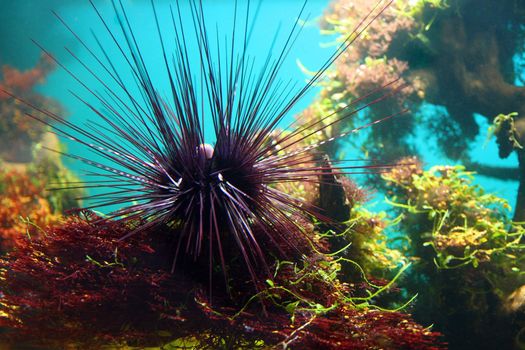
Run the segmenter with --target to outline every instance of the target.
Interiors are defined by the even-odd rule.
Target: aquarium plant
[[[79,199],[84,192],[79,189],[73,189],[62,191],[48,191],[53,186],[59,186],[64,183],[79,181],[62,164],[56,157],[42,157],[39,161],[16,167],[8,164],[1,163],[0,178],[0,252],[6,252],[12,250],[18,240],[25,236],[35,237],[43,232],[48,225],[59,223],[63,214],[72,209],[81,206]]]
[[[178,348],[230,349],[281,348],[310,349],[314,348],[335,349],[437,349],[443,346],[436,333],[417,324],[398,310],[387,310],[375,304],[378,296],[392,287],[393,280],[379,285],[361,278],[347,284],[339,280],[341,269],[348,259],[330,253],[326,239],[312,231],[306,239],[296,243],[306,255],[293,261],[269,260],[272,275],[256,294],[251,287],[251,274],[238,268],[239,254],[225,254],[225,265],[232,271],[227,292],[221,285],[211,286],[206,282],[207,266],[187,265],[184,270],[171,271],[170,237],[165,234],[167,228],[138,233],[125,240],[120,238],[134,229],[127,224],[107,221],[103,226],[93,213],[84,212],[60,225],[50,227],[39,239],[25,238],[17,250],[2,260],[3,297],[1,306],[5,331],[17,344],[37,344],[50,347],[99,348],[103,346],[160,346]],[[310,240],[318,240],[322,248],[314,250]],[[396,278],[406,269],[401,267]]]
[[[44,108],[54,113],[64,113],[58,102],[35,91],[36,86],[44,82],[46,77],[55,69],[55,63],[47,56],[43,54],[34,67],[25,71],[21,71],[14,67],[7,65],[3,65],[0,77],[0,136],[2,140],[0,147],[0,158],[7,162],[26,163],[32,160],[34,145],[41,141],[46,128],[45,124],[36,122],[31,116],[39,116],[45,121],[49,121],[46,117],[37,113],[34,108]],[[4,92],[8,91],[26,102],[23,103]]]
[[[270,55],[260,72],[254,73],[248,51],[251,5],[233,4],[233,36],[225,43],[226,53],[218,53],[209,34],[202,2],[190,1],[188,13],[182,13],[179,2],[170,8],[173,30],[168,32],[160,26],[158,4],[151,2],[152,16],[160,44],[160,64],[164,66],[170,94],[168,99],[156,89],[123,2],[113,3],[119,38],[93,2],[93,11],[129,67],[140,94],[135,96],[102,46],[100,56],[57,14],[58,19],[71,32],[105,76],[115,84],[114,90],[88,67],[87,71],[100,83],[105,94],[97,94],[92,86],[83,85],[96,103],[78,97],[104,127],[83,128],[44,108],[34,107],[12,92],[3,89],[4,94],[44,115],[39,121],[52,120],[51,129],[85,147],[85,154],[64,154],[91,166],[103,193],[94,197],[100,206],[118,205],[122,208],[102,216],[85,209],[57,224],[47,226],[39,237],[26,236],[16,244],[18,248],[1,259],[2,296],[0,305],[3,334],[18,345],[81,348],[162,346],[214,349],[292,348],[297,349],[443,349],[439,333],[414,322],[404,310],[413,298],[400,296],[405,302],[389,310],[378,303],[381,294],[395,291],[394,285],[409,265],[395,258],[381,241],[375,243],[390,257],[368,259],[346,250],[354,243],[364,249],[370,240],[348,233],[349,229],[365,236],[372,223],[362,224],[368,214],[357,215],[357,190],[341,179],[354,171],[374,171],[385,166],[374,164],[348,168],[332,162],[321,151],[327,144],[403,112],[387,113],[380,119],[324,139],[311,141],[326,129],[348,119],[372,105],[385,101],[405,87],[396,79],[338,109],[336,119],[307,120],[287,132],[279,133],[276,126],[307,91],[322,78],[330,65],[378,18],[393,1],[379,1],[306,84],[298,88],[278,81],[278,73],[303,23],[298,18],[274,59]],[[203,119],[209,114],[216,139],[213,144],[206,142]],[[374,279],[372,264],[388,266],[395,274]],[[189,42],[196,42],[200,62],[189,62]],[[353,279],[341,273],[348,263],[361,274]],[[175,43],[174,53],[167,53],[167,38]],[[47,56],[64,68],[63,63],[42,47]],[[182,18],[190,15],[193,26],[184,26]],[[109,164],[89,157],[94,153],[102,156]],[[318,194],[305,194],[314,188]],[[381,237],[380,231],[370,237]]]
[[[395,168],[382,175],[389,189],[388,200],[400,217],[399,224],[406,236],[401,236],[407,257],[414,262],[410,276],[404,281],[410,290],[419,293],[414,309],[415,318],[423,322],[432,319],[438,329],[444,333],[452,348],[463,349],[491,349],[496,347],[513,348],[521,342],[520,335],[523,324],[518,320],[522,303],[518,295],[524,282],[523,275],[524,264],[523,257],[525,246],[523,240],[525,230],[521,223],[512,222],[510,218],[510,207],[505,200],[488,193],[473,183],[473,173],[466,171],[463,166],[434,166],[425,172],[416,158],[402,160],[413,165]]]
[[[371,24],[363,34],[362,39],[345,52],[332,71],[319,100],[307,113],[314,119],[327,111],[334,111],[374,88],[380,88],[394,77],[409,85],[388,102],[375,105],[346,124],[339,124],[336,130],[325,130],[334,133],[353,127],[357,120],[368,121],[403,108],[409,108],[412,118],[398,118],[396,129],[383,124],[371,129],[364,138],[352,140],[374,159],[389,159],[395,161],[404,156],[416,155],[423,156],[424,151],[415,141],[414,134],[426,129],[436,140],[438,149],[449,158],[458,161],[481,174],[497,178],[520,181],[514,219],[519,222],[525,220],[523,149],[519,147],[509,148],[507,142],[499,143],[499,155],[504,158],[516,151],[519,161],[519,169],[476,163],[470,158],[469,149],[476,146],[473,141],[480,131],[474,115],[481,115],[491,124],[500,114],[507,115],[513,112],[513,137],[520,145],[524,144],[523,98],[524,90],[519,81],[523,67],[514,60],[523,53],[523,25],[525,20],[523,4],[519,1],[425,0],[412,1],[400,0],[387,9],[381,19]],[[372,1],[335,0],[324,16],[324,29],[327,34],[337,36],[336,42],[344,39],[361,16],[369,11],[374,5]],[[327,151],[338,151],[334,144]],[[434,112],[429,113],[429,106],[434,106]]]

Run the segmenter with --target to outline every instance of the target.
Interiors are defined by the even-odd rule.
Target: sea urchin
[[[295,218],[316,217],[326,221],[321,210],[276,188],[275,184],[286,182],[318,182],[331,166],[319,163],[316,149],[323,143],[332,142],[336,137],[308,146],[298,146],[304,141],[325,128],[348,118],[367,106],[389,97],[381,88],[371,92],[360,100],[337,111],[338,118],[333,122],[325,122],[328,118],[298,127],[287,133],[277,133],[276,128],[293,107],[324,74],[334,61],[392,1],[380,1],[304,86],[296,87],[278,80],[282,65],[303,25],[298,18],[287,36],[284,45],[276,56],[268,55],[259,72],[255,73],[254,59],[247,52],[251,29],[251,3],[241,6],[235,3],[233,26],[228,42],[210,38],[202,2],[191,0],[189,5],[193,27],[187,28],[178,1],[170,9],[172,32],[168,42],[175,47],[171,54],[167,52],[168,37],[160,26],[156,4],[151,2],[158,36],[162,47],[161,58],[171,90],[168,98],[162,96],[156,89],[122,1],[112,3],[124,41],[119,40],[95,5],[91,3],[106,32],[124,59],[136,82],[136,87],[130,88],[122,77],[122,67],[116,67],[104,46],[99,44],[100,53],[96,53],[58,14],[59,19],[96,62],[97,69],[87,64],[71,51],[67,50],[103,88],[104,94],[97,92],[63,64],[56,60],[103,108],[95,107],[94,103],[75,94],[101,121],[92,128],[82,128],[49,111],[33,107],[56,122],[48,125],[57,133],[81,144],[108,162],[98,162],[86,156],[66,154],[95,168],[93,175],[104,177],[104,181],[83,183],[83,187],[96,186],[106,188],[105,193],[93,196],[99,206],[119,205],[123,207],[110,215],[110,219],[138,221],[136,228],[129,235],[162,226],[170,227],[169,233],[176,235],[175,262],[181,255],[209,260],[210,272],[215,260],[220,262],[225,272],[224,243],[232,240],[254,282],[260,278],[260,271],[268,271],[267,256],[261,243],[273,245],[274,251],[282,253],[283,234],[289,247],[295,248],[295,238],[303,236],[302,230]],[[213,124],[213,147],[205,138],[205,120]],[[198,61],[190,60],[189,43],[194,43],[198,49]],[[141,97],[131,92],[136,88],[141,92]],[[303,16],[306,1],[297,17]],[[36,112],[32,117],[44,121]],[[343,174],[349,169],[337,168]],[[338,136],[348,135],[356,129]],[[53,59],[53,55],[42,48]]]

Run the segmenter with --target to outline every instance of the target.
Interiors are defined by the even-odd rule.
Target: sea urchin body
[[[274,254],[286,255],[282,245],[283,239],[292,250],[296,248],[295,241],[304,234],[295,218],[315,217],[326,220],[321,210],[276,188],[275,184],[286,182],[310,182],[318,184],[330,165],[318,164],[317,146],[333,141],[336,137],[308,146],[299,146],[302,142],[326,127],[350,117],[367,106],[387,98],[392,94],[378,88],[351,105],[336,111],[340,117],[332,123],[316,122],[298,127],[289,133],[275,135],[276,128],[292,108],[321,77],[334,61],[392,1],[380,1],[305,85],[298,88],[279,80],[280,69],[302,27],[298,18],[277,56],[269,54],[258,74],[254,73],[254,60],[247,52],[251,31],[251,11],[249,1],[246,6],[234,5],[234,20],[231,37],[224,47],[220,40],[210,38],[202,2],[191,1],[189,6],[193,27],[186,28],[178,1],[169,11],[173,30],[169,39],[160,25],[156,4],[151,3],[161,48],[161,59],[170,88],[169,98],[164,97],[156,90],[128,16],[121,2],[113,3],[123,40],[110,27],[96,6],[92,4],[103,26],[131,72],[141,96],[135,96],[122,77],[122,67],[115,66],[105,48],[100,44],[101,53],[97,53],[57,14],[59,19],[87,51],[103,73],[103,77],[71,51],[67,50],[103,88],[105,94],[99,93],[57,60],[58,64],[80,83],[102,108],[95,107],[95,103],[76,95],[101,121],[89,129],[80,127],[51,112],[35,108],[37,112],[56,121],[49,126],[56,132],[77,142],[108,161],[100,163],[86,156],[66,154],[95,168],[93,175],[103,177],[103,181],[94,183],[107,189],[103,194],[93,196],[97,206],[119,205],[123,207],[110,215],[111,219],[141,221],[136,229],[123,238],[156,227],[167,226],[176,237],[174,265],[181,256],[209,260],[210,272],[217,260],[225,271],[224,245],[230,241],[241,256],[252,278],[258,281],[260,273],[268,270],[266,247],[271,246]],[[205,135],[205,120],[213,124],[214,146],[208,144]],[[200,63],[190,60],[189,43],[196,43]],[[171,54],[166,50],[168,40],[175,48]],[[358,130],[352,130],[338,136],[344,136]],[[349,171],[340,167],[341,174]],[[44,120],[35,113],[34,118]],[[85,182],[84,187],[94,186]],[[304,5],[298,17],[303,15]]]

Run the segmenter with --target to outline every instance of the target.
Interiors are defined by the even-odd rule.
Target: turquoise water
[[[24,25],[25,35],[34,39],[48,50],[70,71],[83,83],[98,92],[104,91],[103,86],[83,67],[83,63],[90,67],[113,91],[121,92],[118,87],[73,36],[51,13],[51,8],[39,5],[38,10],[43,22],[49,23],[49,27],[44,31],[38,23]],[[254,73],[260,69],[269,52],[275,57],[279,52],[301,9],[302,3],[294,1],[265,1],[263,6],[252,5],[251,12],[253,16],[258,11],[247,53],[255,59]],[[301,87],[308,77],[299,68],[300,63],[310,70],[318,69],[332,52],[334,48],[322,48],[320,44],[328,40],[319,33],[318,20],[329,2],[317,0],[307,4],[299,20],[306,22],[279,74],[279,78]],[[132,94],[139,97],[140,93],[134,83],[125,61],[115,44],[104,29],[93,8],[86,1],[73,4],[59,5],[53,8],[86,44],[102,57],[92,33],[97,36],[110,57],[112,62],[119,70]],[[132,23],[133,29],[145,58],[149,73],[160,93],[169,94],[169,83],[162,59],[160,42],[158,38],[151,6],[149,1],[125,2],[125,9]],[[87,122],[97,120],[97,116],[86,106],[71,94],[69,89],[92,102],[97,100],[64,69],[59,68],[49,77],[44,85],[40,87],[40,92],[55,98],[61,102],[67,111],[67,119],[78,125],[88,125]],[[212,39],[218,32],[222,46],[231,36],[231,30],[233,23],[233,3],[229,1],[205,1],[204,5],[209,34]],[[95,2],[98,9],[118,38],[123,39],[110,1]],[[315,88],[298,103],[281,123],[281,127],[285,127],[293,120],[293,116],[308,106],[315,97],[317,92]],[[168,1],[158,1],[157,6],[161,28],[170,33],[172,26]],[[74,141],[63,139],[67,152],[76,155],[85,155],[85,148]],[[87,170],[86,166],[75,160],[65,159],[67,166],[82,174]],[[196,47],[189,45],[190,62],[199,60]],[[207,142],[213,143],[212,126],[209,122],[204,130],[207,134]],[[164,36],[167,53],[174,48],[169,39],[169,33]],[[183,19],[185,28],[192,28],[192,17],[188,16]],[[189,13],[188,4],[181,2],[181,13]],[[82,63],[78,61],[67,52],[66,48],[71,49]],[[97,154],[90,154],[91,159],[103,161]],[[274,36],[278,37],[272,50],[271,44]],[[244,11],[244,5],[242,1],[238,12]],[[28,47],[34,45],[26,38]],[[90,190],[91,195],[98,192]]]
[[[389,348],[388,338],[377,337],[376,331],[381,331],[381,327],[368,329],[364,318],[354,323],[352,318],[337,317],[337,313],[330,313],[342,305],[352,312],[367,312],[367,317],[375,318],[385,311],[379,308],[375,314],[367,310],[373,310],[376,305],[383,309],[383,305],[396,308],[409,299],[412,302],[401,308],[400,311],[413,314],[424,328],[434,324],[434,329],[447,331],[457,327],[457,334],[455,332],[445,335],[450,339],[463,341],[464,330],[472,331],[472,334],[476,334],[478,323],[485,323],[485,326],[498,328],[500,331],[509,328],[509,332],[519,338],[525,328],[520,329],[519,334],[507,326],[515,323],[520,326],[523,321],[519,319],[524,317],[522,312],[525,307],[525,279],[523,278],[525,269],[522,257],[525,247],[522,246],[525,234],[523,236],[506,236],[507,227],[497,226],[492,222],[490,228],[481,226],[479,235],[475,239],[469,236],[472,232],[465,230],[465,232],[461,231],[463,223],[467,230],[467,216],[460,212],[459,214],[442,208],[427,216],[424,210],[412,212],[410,210],[388,212],[393,215],[404,215],[406,220],[400,223],[383,223],[380,217],[359,213],[359,210],[352,210],[353,215],[359,216],[357,221],[350,221],[357,224],[344,232],[338,232],[339,228],[332,227],[330,222],[324,222],[315,229],[323,232],[329,228],[334,230],[337,235],[334,237],[306,232],[305,237],[311,233],[313,238],[328,241],[331,250],[337,253],[324,256],[315,249],[310,249],[310,241],[303,242],[308,247],[301,259],[291,260],[295,271],[283,278],[292,284],[300,286],[301,290],[313,295],[312,299],[315,303],[305,303],[305,300],[297,300],[296,302],[279,302],[275,306],[285,311],[285,320],[291,319],[290,338],[303,327],[308,326],[317,317],[333,317],[334,324],[348,325],[360,331],[359,328],[380,345],[372,348]],[[119,85],[110,78],[96,60],[99,58],[105,61],[104,54],[110,57],[111,65],[116,67],[130,94],[139,98],[144,93],[138,87],[129,66],[88,0],[66,2],[62,0],[37,1],[23,0],[18,2],[0,0],[4,12],[0,13],[0,27],[3,31],[0,44],[0,61],[24,70],[33,67],[40,54],[38,47],[31,42],[34,39],[54,56],[64,66],[55,70],[38,89],[39,92],[55,99],[64,106],[64,115],[70,123],[95,134],[107,132],[92,122],[100,121],[100,118],[74,95],[77,94],[103,113],[105,112],[101,102],[97,100],[96,94],[107,95],[106,88],[120,96],[126,95]],[[156,198],[149,205],[156,210],[165,206],[169,209],[160,217],[170,224],[160,230],[170,229],[170,225],[178,226],[178,219],[190,225],[180,225],[181,227],[174,227],[181,230],[172,236],[182,237],[179,242],[187,240],[185,258],[192,262],[188,275],[197,275],[203,271],[206,272],[206,277],[199,276],[196,279],[200,289],[202,283],[209,282],[210,301],[213,295],[211,279],[208,280],[212,274],[226,272],[224,264],[220,266],[216,263],[213,265],[214,255],[212,234],[232,245],[229,248],[233,251],[230,267],[243,263],[241,253],[256,246],[243,245],[236,229],[232,230],[233,225],[229,222],[229,226],[224,223],[238,219],[239,225],[245,227],[238,230],[243,235],[241,238],[249,240],[252,236],[255,243],[260,233],[250,229],[252,225],[283,240],[283,244],[301,237],[297,229],[298,236],[289,235],[291,231],[299,227],[273,224],[286,216],[288,212],[281,216],[280,215],[257,218],[262,211],[239,215],[237,213],[245,210],[242,204],[232,209],[222,203],[219,211],[223,217],[216,220],[217,232],[212,232],[212,219],[217,219],[217,213],[204,206],[213,208],[213,196],[208,194],[212,199],[206,198],[205,202],[201,192],[200,203],[196,196],[180,205],[172,198],[185,191],[178,189],[185,187],[179,186],[183,179],[181,175],[178,183],[172,178],[173,174],[167,174],[170,180],[164,179],[166,182],[159,181],[155,184],[159,190],[150,198]],[[259,10],[257,2],[252,2],[251,15],[247,26],[250,33],[248,52],[249,57],[254,59],[253,75],[256,75],[267,57],[276,57],[287,39],[287,35],[295,23],[302,6],[302,0],[274,1],[263,1]],[[326,45],[335,38],[321,35],[318,21],[329,4],[329,0],[309,0],[298,21],[305,24],[283,65],[278,76],[284,83],[297,84],[297,89],[302,88],[309,78],[308,74],[301,67],[314,71],[321,67],[335,50],[335,45]],[[154,85],[161,95],[169,99],[170,87],[162,56],[162,48],[157,33],[153,11],[149,0],[124,1],[126,12]],[[456,165],[456,162],[444,156],[437,138],[429,128],[429,123],[436,119],[436,124],[442,115],[448,115],[445,107],[424,103],[418,110],[412,110],[404,117],[426,122],[415,127],[414,133],[410,135],[409,146],[413,146],[422,156],[426,170],[435,165]],[[235,9],[231,0],[204,0],[206,23],[208,24],[208,34],[212,40],[217,36],[219,42],[218,46],[213,43],[210,45],[213,57],[217,50],[221,59],[226,59],[230,49],[227,47],[232,42],[233,10]],[[61,260],[63,255],[80,248],[80,262],[84,262],[98,272],[112,271],[105,268],[116,266],[116,268],[124,267],[124,264],[118,261],[121,250],[114,249],[110,245],[109,255],[98,260],[91,257],[99,249],[94,246],[85,251],[82,239],[90,240],[92,235],[79,234],[77,239],[68,246],[63,243],[65,248],[36,256],[28,260],[38,263],[40,258],[45,260],[43,266],[52,261],[59,262],[58,268],[70,268],[59,264],[67,259]],[[516,168],[518,165],[515,152],[507,160],[498,159],[498,148],[494,138],[488,139],[489,124],[486,117],[477,115],[474,117],[480,131],[476,139],[470,144],[469,157],[471,161],[487,166]],[[512,207],[515,204],[518,181],[504,181],[480,175],[475,176],[474,182],[480,185],[487,191],[508,200]],[[220,186],[229,181],[222,178],[223,167],[215,172],[213,160],[200,158],[205,169],[200,176],[193,176],[201,170],[192,172],[191,186],[197,187],[203,184],[217,184],[229,198],[234,198]],[[170,4],[174,1],[156,1],[159,20],[167,52],[172,52],[175,45],[171,38]],[[96,6],[112,32],[115,33],[117,42],[124,45],[124,36],[122,35],[117,16],[115,14],[110,0],[95,0]],[[392,208],[384,201],[386,195],[372,187],[369,176],[350,176],[370,191],[370,202],[365,205],[373,212]],[[84,157],[96,162],[111,164],[98,154],[76,142],[62,137],[67,153]],[[292,122],[295,116],[314,102],[322,87],[315,87],[293,108],[279,126],[284,128]],[[152,247],[152,251],[156,250],[156,260],[173,260],[171,234],[165,234],[165,231],[152,233],[162,233],[162,239],[155,242],[160,248]],[[251,189],[256,188],[255,195],[241,187],[240,191],[245,196],[257,199],[252,204],[259,204],[257,200],[262,199],[263,204],[257,209],[266,209],[270,213],[272,210],[280,214],[280,209],[274,200],[275,207],[264,206],[264,200],[272,197],[258,197],[259,193],[266,193],[260,188],[257,179]],[[83,180],[93,180],[87,173],[94,170],[80,161],[64,157],[64,161],[68,167],[81,176]],[[346,145],[342,139],[338,156],[348,160],[364,158],[366,152]],[[196,41],[188,40],[188,59],[198,76],[201,61]],[[236,45],[241,45],[244,21],[247,20],[244,15],[246,1],[240,0],[237,27]],[[479,211],[480,215],[474,216],[474,220],[483,224],[483,219],[488,219],[493,199],[485,200],[480,198],[480,208],[475,209]],[[344,297],[345,302],[328,309],[322,300],[315,299],[323,297],[323,293],[328,293],[331,299],[340,292],[341,295],[349,294],[352,298]],[[185,14],[182,19],[184,27],[191,31],[193,27],[193,19],[187,15],[191,10],[187,1],[181,1],[181,11]],[[275,277],[282,266],[288,265],[288,256],[286,261],[281,261],[279,254],[272,252],[271,244],[262,246],[278,267],[275,273]],[[208,219],[209,236],[202,236],[203,229],[200,230],[200,237],[193,242],[192,240],[194,232],[187,230],[189,226],[192,229],[199,225],[195,224],[200,219],[200,227]],[[196,243],[196,251],[206,239],[209,239],[206,243],[210,249],[208,257],[190,252],[190,244]],[[77,271],[72,271],[71,275],[68,273],[64,279],[53,279],[57,286],[66,285],[77,278],[84,278],[81,273],[76,276]],[[437,235],[448,217],[458,216],[461,219],[454,221],[454,227],[444,235]],[[525,81],[525,66],[522,57],[515,57],[516,67],[523,72],[524,78],[519,73],[515,83],[520,86]],[[268,274],[260,282],[271,292],[269,298],[276,300],[282,297],[273,293],[274,283]],[[333,207],[344,210],[346,215],[349,212],[339,201],[341,199],[340,192],[328,193],[329,201],[337,202]],[[444,188],[435,185],[429,193],[439,199],[449,194],[446,186]],[[404,127],[396,118],[386,121],[386,132],[395,132],[397,127]],[[206,142],[212,144],[214,142],[213,127],[210,120],[205,125]],[[440,256],[442,252],[429,246],[439,247],[444,237],[451,240],[445,241],[452,254]],[[308,268],[319,270],[313,285],[308,280],[309,277],[301,276]],[[357,140],[366,143],[370,128],[362,130],[359,134],[348,136]],[[402,297],[399,300],[390,295],[394,288],[388,283],[384,288],[382,285],[390,281],[395,284],[395,289],[400,288]],[[246,178],[242,167],[239,171],[242,185],[252,185],[250,172]],[[301,323],[296,323],[296,316],[314,315],[304,326],[298,326]],[[106,213],[121,207],[120,205],[96,208]],[[54,10],[74,31],[74,35],[53,14]],[[108,188],[90,189],[89,194],[108,193]],[[38,288],[28,290],[29,300],[41,294],[36,293]],[[392,337],[394,337],[402,327],[399,324],[392,326]],[[290,170],[281,164],[278,167],[277,176]],[[362,282],[362,286],[359,286],[359,278],[371,276],[370,284]],[[323,288],[318,289],[318,281],[330,285],[330,288],[323,292]],[[186,211],[184,215],[177,216],[179,208],[186,209],[186,206],[195,211]],[[114,294],[119,298],[127,293],[121,293],[121,285],[114,286],[118,292]],[[326,208],[332,205],[332,203],[323,203],[323,196],[319,194],[321,207]],[[97,282],[86,283],[89,287],[106,287],[103,282],[99,286]],[[127,332],[127,321],[115,329]],[[166,306],[170,303],[169,299],[158,298],[158,302]],[[247,334],[254,330],[245,324],[241,332],[247,332]],[[503,222],[504,215],[494,214],[498,223]],[[144,262],[135,259],[131,266],[135,268]],[[115,142],[124,142],[124,148],[131,142],[119,139],[116,135]],[[363,263],[354,276],[352,271],[362,262],[356,259],[361,259]],[[187,271],[170,271],[170,276],[177,276],[179,272],[186,273]],[[74,292],[82,283],[66,288]],[[470,215],[468,207],[472,201],[467,202],[463,211]],[[475,310],[470,318],[462,319],[463,315]],[[321,343],[330,341],[323,338],[324,334],[318,334]],[[153,282],[148,282],[156,291],[160,286]],[[466,342],[483,342],[481,339],[466,339]],[[507,318],[505,322],[493,322],[492,319]],[[0,303],[0,321],[5,315],[2,315],[3,303]],[[457,347],[451,342],[451,349],[466,349],[465,347]],[[166,194],[161,191],[169,191],[169,198],[160,200]],[[422,198],[408,199],[411,196],[407,195],[407,201],[420,201]],[[435,237],[429,242],[429,232],[431,230]],[[437,265],[443,257],[446,256],[444,265]],[[0,288],[1,299],[8,295]],[[495,227],[498,229],[497,235],[492,236],[492,230]],[[96,308],[100,304],[96,298],[92,307]],[[249,303],[254,300],[252,296],[244,297]],[[319,183],[324,182],[327,177],[319,176]],[[461,261],[461,265],[449,264],[449,262]],[[483,244],[489,242],[491,253]],[[105,321],[104,316],[98,317],[98,314],[94,318]],[[88,201],[84,202],[84,206],[90,206],[92,202]],[[62,298],[56,298],[61,308]],[[343,262],[348,262],[350,268],[343,266]],[[0,339],[4,331],[0,325]],[[207,114],[206,105],[203,108],[205,117]],[[11,309],[24,311],[25,307]],[[67,236],[69,229],[60,234]],[[227,328],[235,322],[225,323]],[[510,238],[517,237],[516,241],[510,242]],[[399,272],[401,279],[393,276]],[[409,328],[409,338],[414,335]],[[497,335],[487,334],[487,336],[497,338]],[[507,344],[516,340],[508,338]],[[208,258],[205,265],[198,265]],[[131,307],[126,311],[137,312]],[[486,257],[494,253],[494,259]],[[79,302],[88,305],[83,298]],[[319,328],[321,333],[329,329]],[[90,48],[87,50],[83,45],[84,42]],[[4,270],[0,259],[1,273]],[[297,226],[305,224],[299,220]],[[347,322],[342,321],[346,318],[353,321]],[[111,179],[109,175],[101,180]],[[232,280],[239,277],[232,274]],[[107,51],[100,50],[99,44]],[[17,250],[27,255],[27,251]],[[303,271],[297,267],[304,265]],[[344,299],[334,299],[338,303]],[[27,305],[27,310],[31,311],[31,306]],[[145,220],[150,219],[141,213]],[[88,51],[92,49],[95,57]],[[225,171],[231,170],[229,164]],[[304,279],[305,288],[300,281]],[[27,288],[23,282],[20,287]],[[43,298],[36,297],[45,301],[46,293]],[[42,240],[44,243],[51,235]],[[390,248],[400,249],[394,252]],[[49,267],[49,271],[53,272],[53,267]],[[30,269],[33,273],[39,269]],[[396,151],[395,144],[390,144]],[[9,281],[10,276],[2,281]],[[251,307],[246,309],[251,314]],[[417,349],[420,344],[413,344]],[[82,44],[75,35],[81,38]],[[200,304],[203,308],[207,303]],[[252,23],[252,17],[257,19]],[[185,193],[191,193],[191,188]],[[99,225],[104,230],[104,224]],[[170,295],[174,289],[169,289]],[[295,296],[295,291],[289,292]],[[72,314],[77,314],[74,308]],[[120,233],[117,238],[122,239]],[[475,251],[471,254],[471,247]],[[147,183],[142,177],[140,180]],[[480,327],[481,333],[485,331]],[[220,256],[223,254],[221,247]],[[317,266],[318,259],[321,263]],[[228,284],[228,276],[225,281]],[[346,288],[348,284],[350,292]],[[340,281],[338,275],[342,276]],[[219,313],[212,315],[216,317]],[[454,241],[457,238],[459,243]],[[386,246],[388,240],[389,247]],[[42,272],[49,273],[48,270]]]
[[[498,148],[494,137],[488,138],[488,131],[490,126],[486,118],[476,114],[475,118],[479,127],[480,133],[472,143],[469,152],[471,161],[486,165],[504,167],[518,167],[517,155],[513,152],[507,159],[500,159],[498,156]],[[424,155],[425,169],[435,165],[454,165],[459,164],[455,161],[451,160],[442,154],[438,148],[437,141],[431,133],[423,127],[419,127],[416,131],[416,136],[413,141],[417,148]],[[501,180],[486,176],[480,175],[476,175],[473,182],[483,187],[486,191],[506,199],[510,205],[514,207],[517,195],[518,181],[508,180]],[[434,115],[447,113],[442,107],[426,104],[422,108],[419,112],[431,117]]]
[[[2,37],[2,47],[19,47],[20,51],[4,50],[0,56],[4,62],[14,64],[22,68],[31,66],[38,56],[38,49],[29,39],[34,39],[55,55],[68,69],[78,75],[80,80],[100,92],[103,87],[74,59],[64,50],[69,47],[75,54],[98,74],[103,72],[89,55],[50,11],[55,10],[89,46],[96,49],[96,44],[91,33],[95,32],[117,67],[124,67],[124,72],[128,73],[121,55],[104,30],[92,7],[86,2],[80,1],[64,3],[60,1],[39,2],[21,1],[15,4],[6,2],[3,25],[10,28],[10,35]],[[334,48],[321,46],[330,40],[320,34],[317,21],[330,2],[326,0],[309,1],[301,19],[308,20],[280,73],[281,78],[302,84],[308,77],[299,69],[298,61],[312,71],[321,66]],[[248,52],[261,64],[270,50],[270,43],[275,33],[280,33],[274,51],[278,50],[301,8],[301,1],[264,1],[255,23]],[[156,34],[151,7],[148,1],[129,1],[125,6],[141,48],[145,54],[147,65],[159,91],[169,92],[169,88],[161,59],[159,42]],[[92,112],[69,93],[68,89],[93,101],[92,97],[64,69],[57,69],[39,89],[45,94],[55,98],[65,107],[68,119],[78,125],[86,125],[87,120],[97,120]],[[504,160],[499,159],[494,139],[486,142],[488,125],[485,118],[479,117],[477,121],[481,131],[474,143],[470,153],[473,160],[487,165],[518,166],[515,154]],[[233,7],[230,1],[211,1],[205,1],[206,14],[212,37],[217,25],[221,36],[228,36],[231,28]],[[432,136],[423,128],[419,128],[413,142],[423,155],[427,168],[436,164],[455,164],[440,153]],[[505,198],[514,206],[518,181],[503,181],[478,175],[475,181],[487,190]],[[107,20],[111,29],[118,32],[118,24],[109,1],[96,1],[96,6]],[[315,97],[318,90],[314,89],[293,108],[281,126],[288,125],[295,114],[308,106]],[[158,1],[161,27],[170,28],[171,24],[168,14],[168,1]],[[75,142],[63,140],[69,153],[82,155],[85,149]],[[415,113],[424,113],[427,117],[442,112],[438,107],[428,105]],[[81,172],[85,170],[85,166],[76,161],[66,160],[68,166]],[[377,193],[371,203],[378,208],[383,208],[383,194]],[[363,158],[357,150],[345,149],[345,158]],[[106,80],[111,88],[118,90],[116,86]],[[186,24],[191,25],[189,16]],[[195,54],[191,59],[198,60]]]

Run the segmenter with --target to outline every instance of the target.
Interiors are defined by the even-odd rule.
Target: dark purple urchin
[[[202,3],[191,0],[190,5],[193,27],[188,30],[183,24],[183,14],[178,3],[170,8],[173,33],[170,42],[176,43],[172,55],[166,52],[166,36],[160,26],[156,6],[151,4],[162,49],[161,58],[171,90],[169,98],[164,98],[155,88],[126,12],[121,2],[113,4],[124,40],[120,41],[96,7],[92,4],[102,24],[131,71],[142,96],[135,96],[121,76],[121,68],[115,67],[105,48],[100,45],[101,55],[97,53],[57,15],[59,19],[89,53],[104,76],[67,49],[70,53],[105,90],[105,95],[99,93],[61,63],[56,61],[93,96],[102,109],[76,95],[104,123],[96,123],[94,129],[82,128],[50,112],[34,108],[57,122],[50,126],[54,131],[79,143],[108,161],[104,164],[84,156],[66,154],[98,169],[91,175],[102,176],[105,180],[82,184],[86,188],[93,186],[107,188],[106,193],[92,196],[97,201],[96,206],[123,205],[121,209],[110,214],[110,219],[138,221],[138,227],[124,238],[139,232],[160,227],[169,227],[168,233],[175,235],[175,262],[182,256],[209,260],[210,272],[217,260],[226,272],[225,251],[234,248],[240,255],[253,280],[258,281],[261,275],[268,276],[267,249],[284,259],[291,248],[301,251],[297,241],[304,241],[305,236],[296,218],[304,219],[313,216],[326,221],[320,209],[277,189],[274,185],[285,182],[306,182],[319,183],[322,175],[331,170],[330,165],[316,163],[318,146],[326,142],[332,142],[336,137],[302,148],[297,145],[323,129],[350,117],[366,106],[389,97],[383,89],[375,90],[354,104],[336,111],[340,117],[330,124],[322,120],[299,127],[289,133],[270,137],[290,110],[321,77],[334,61],[392,1],[379,1],[377,6],[348,36],[308,83],[298,89],[277,79],[278,74],[301,28],[300,21],[296,21],[278,55],[274,58],[269,54],[261,70],[255,74],[253,60],[246,51],[250,37],[250,3],[241,12],[235,3],[231,43],[223,47],[219,40],[210,40]],[[213,123],[215,146],[206,144],[204,132],[205,119]],[[200,62],[190,61],[188,47],[190,42],[197,43]],[[353,130],[338,136],[344,136],[358,130]],[[337,168],[344,174],[349,169]],[[301,18],[306,2],[299,13]]]

